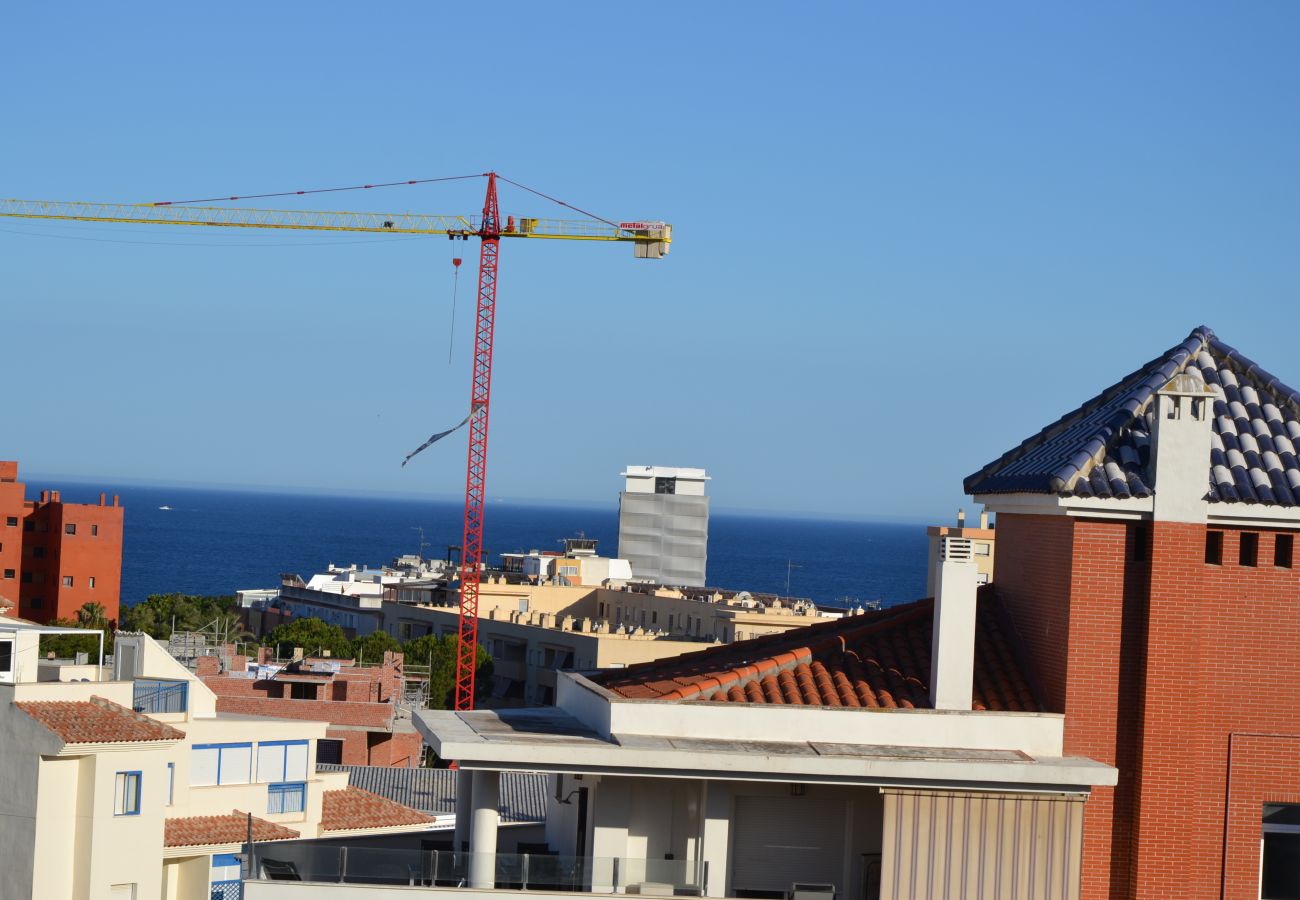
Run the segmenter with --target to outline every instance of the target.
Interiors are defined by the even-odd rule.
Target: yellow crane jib
[[[468,237],[479,233],[481,217],[402,213],[381,213],[334,211],[302,211],[160,204],[126,204],[9,199],[0,201],[0,217],[96,222],[358,232]],[[637,258],[657,259],[667,255],[672,238],[670,224],[654,221],[636,221],[614,224],[591,220],[568,220],[509,216],[500,237],[633,242]]]

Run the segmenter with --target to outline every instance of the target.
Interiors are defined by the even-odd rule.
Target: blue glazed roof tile
[[[1210,456],[1207,462],[1206,499],[1215,502],[1240,502],[1300,506],[1300,466],[1295,442],[1300,441],[1300,394],[1219,339],[1203,325],[1193,330],[1189,337],[964,480],[968,494],[1028,492],[1120,499],[1150,497],[1154,492],[1151,453],[1152,397],[1176,375],[1187,374],[1215,394]]]

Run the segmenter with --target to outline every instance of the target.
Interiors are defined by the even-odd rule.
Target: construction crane
[[[631,242],[637,259],[660,259],[670,251],[672,226],[660,221],[611,222],[592,216],[586,221],[507,216],[502,222],[497,193],[498,178],[565,206],[570,206],[492,172],[482,174],[488,181],[481,217],[465,216],[276,210],[184,205],[170,202],[123,204],[0,199],[0,217],[97,222],[349,232],[369,232],[399,235],[446,235],[451,239],[480,239],[480,258],[469,414],[469,434],[462,551],[461,581],[454,710],[473,710],[478,629],[478,602],[481,583],[490,395],[500,242],[502,238],[519,238]],[[297,191],[268,196],[300,195],[316,191]],[[360,189],[393,185],[359,185]]]

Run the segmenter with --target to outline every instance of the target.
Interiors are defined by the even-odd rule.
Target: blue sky
[[[510,241],[503,248],[488,490],[496,498],[612,503],[626,463],[707,466],[716,510],[771,510],[883,519],[947,517],[962,500],[960,479],[1056,416],[1179,341],[1200,322],[1290,382],[1300,384],[1295,338],[1300,206],[1299,8],[1287,3],[1175,4],[497,4],[15,4],[4,10],[0,90],[7,126],[0,147],[0,196],[141,202],[497,171],[611,218],[659,217],[675,223],[673,255],[661,263],[635,262],[626,246]],[[52,225],[0,219],[0,344],[8,375],[0,453],[36,475],[455,496],[464,489],[464,441],[457,435],[400,469],[404,453],[465,414],[476,245],[468,245],[448,365],[452,269],[449,242],[115,225]],[[476,213],[482,188],[477,182],[310,197],[281,207]],[[563,216],[536,198],[506,189],[503,213]]]

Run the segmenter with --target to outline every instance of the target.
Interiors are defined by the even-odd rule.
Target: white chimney
[[[1160,521],[1205,523],[1207,514],[1205,498],[1208,488],[1208,471],[1210,463],[1214,395],[1199,376],[1190,370],[1174,377],[1155,397],[1151,431],[1154,480],[1153,518]]]
[[[972,540],[960,538],[946,538],[941,541],[935,573],[935,588],[930,691],[931,704],[935,709],[956,710],[970,710],[972,705],[974,652],[976,622],[977,566],[973,560]]]

